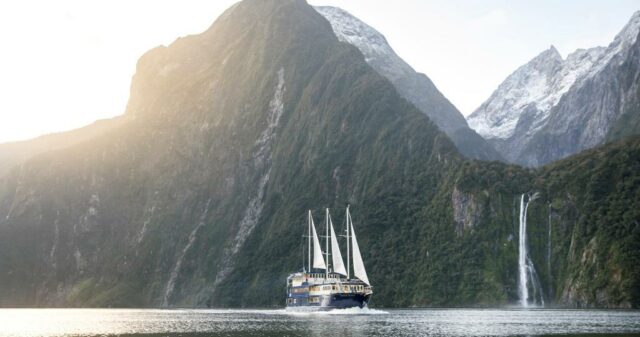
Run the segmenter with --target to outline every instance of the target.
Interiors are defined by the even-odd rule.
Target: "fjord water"
[[[640,311],[563,310],[475,309],[365,310],[345,310],[325,313],[295,314],[280,310],[163,310],[141,309],[0,309],[0,336],[22,337],[41,336],[177,336],[540,336],[545,335],[582,336],[596,334],[618,335],[623,336],[640,335]]]

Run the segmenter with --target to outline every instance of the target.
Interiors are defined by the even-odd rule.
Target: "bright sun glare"
[[[98,119],[112,117],[123,113],[128,99],[130,81],[135,69],[137,59],[146,51],[160,44],[168,44],[180,36],[201,32],[206,29],[221,12],[236,1],[231,0],[217,1],[189,1],[190,7],[179,1],[154,1],[148,0],[104,2],[74,1],[66,0],[54,2],[28,0],[17,2],[6,2],[0,5],[0,39],[7,48],[3,48],[0,65],[2,101],[0,105],[0,143],[11,140],[26,139],[57,130],[66,130],[86,125]],[[193,11],[191,6],[196,6],[202,10]]]

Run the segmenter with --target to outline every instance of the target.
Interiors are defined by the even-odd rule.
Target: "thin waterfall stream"
[[[529,255],[527,240],[527,212],[529,203],[538,198],[539,194],[535,192],[532,196],[525,193],[521,195],[519,221],[519,246],[518,265],[519,277],[518,290],[520,305],[525,308],[532,304],[538,306],[544,306],[544,298],[539,279],[532,261]],[[530,299],[530,287],[533,293]]]

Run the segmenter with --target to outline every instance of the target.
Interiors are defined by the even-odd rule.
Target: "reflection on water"
[[[418,310],[357,310],[310,314],[290,313],[283,310],[156,310],[142,309],[138,310],[110,309],[0,309],[0,336],[99,336],[110,335],[197,336],[325,336],[329,335],[344,336],[526,336],[560,334],[564,335],[609,334],[640,335],[640,311],[549,310],[512,310],[440,309]]]

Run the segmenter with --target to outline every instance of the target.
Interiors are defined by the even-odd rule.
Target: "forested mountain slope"
[[[539,170],[464,159],[448,138],[422,112],[398,94],[392,83],[369,66],[358,49],[337,39],[329,22],[302,0],[244,0],[226,11],[207,31],[149,51],[139,61],[124,122],[115,129],[71,147],[38,155],[0,178],[0,306],[223,306],[234,307],[283,306],[286,274],[301,268],[301,237],[306,227],[306,209],[312,209],[320,223],[322,208],[334,208],[334,223],[341,224],[344,205],[350,203],[364,259],[374,290],[374,306],[489,305],[516,302],[518,205],[522,193],[540,193],[529,209],[530,254],[539,271],[547,301],[568,306],[639,307],[638,234],[640,140],[636,139],[582,155]]]

